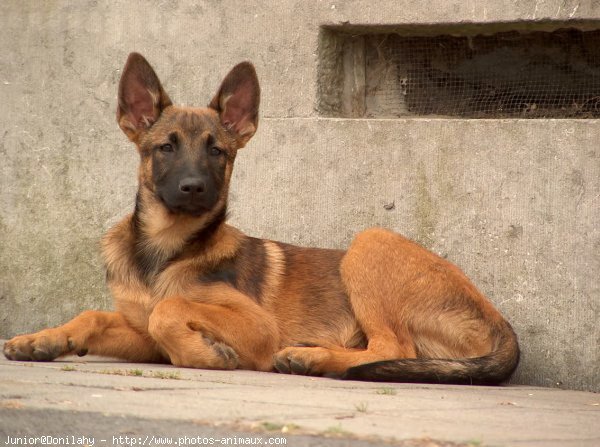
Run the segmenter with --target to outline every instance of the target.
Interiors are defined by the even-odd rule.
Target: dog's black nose
[[[179,189],[181,193],[188,194],[201,194],[205,191],[206,187],[205,182],[202,178],[198,177],[186,177],[180,181],[179,185]]]

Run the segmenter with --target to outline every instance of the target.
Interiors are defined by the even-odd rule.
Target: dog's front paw
[[[51,329],[47,329],[33,334],[23,335],[15,337],[5,343],[3,350],[5,357],[10,360],[27,361],[50,361],[73,350],[69,348],[69,341],[67,336],[59,331]]]
[[[318,347],[288,347],[276,353],[273,358],[273,362],[275,369],[281,373],[304,375],[320,375],[325,372],[324,368],[325,362],[329,359],[330,355],[326,349]]]
[[[235,350],[228,345],[222,342],[218,342],[208,337],[203,336],[204,341],[213,351],[216,355],[216,360],[214,368],[219,369],[231,370],[236,369],[239,365],[239,357]]]

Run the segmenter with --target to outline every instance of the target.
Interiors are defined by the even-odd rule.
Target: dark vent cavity
[[[387,117],[432,116],[475,118],[595,118],[600,116],[600,30],[585,31],[570,28],[553,31],[535,31],[531,32],[509,31],[490,34],[413,36],[394,33],[354,34],[326,30],[321,39],[320,81],[327,84],[319,86],[319,111],[326,116],[351,117]]]

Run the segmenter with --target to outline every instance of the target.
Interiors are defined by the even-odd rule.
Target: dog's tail
[[[495,350],[489,354],[481,357],[460,359],[437,359],[425,358],[390,360],[364,364],[348,369],[341,379],[385,382],[416,383],[453,384],[496,385],[508,380],[518,365],[520,353],[516,336],[510,327],[499,338],[499,342]]]

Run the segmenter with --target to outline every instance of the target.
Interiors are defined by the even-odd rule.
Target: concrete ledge
[[[600,166],[596,147],[600,129],[595,120],[466,120],[420,119],[416,120],[278,119],[264,119],[254,140],[238,154],[231,193],[231,223],[252,235],[308,246],[346,247],[356,232],[371,226],[386,226],[414,239],[459,265],[505,314],[518,333],[523,351],[522,362],[514,380],[519,383],[598,390],[600,371],[597,313],[600,229],[596,225],[600,208]],[[109,150],[88,158],[73,159],[78,148],[21,153],[7,178],[23,178],[24,172],[33,172],[41,164],[49,171],[33,177],[27,188],[7,187],[12,212],[1,218],[11,236],[3,242],[0,261],[5,300],[12,313],[3,315],[3,337],[62,323],[86,308],[110,308],[110,299],[105,292],[98,245],[102,232],[133,208],[137,154],[116,131],[108,140]],[[10,133],[10,147],[20,147],[21,136]],[[40,188],[40,194],[31,195],[31,190]]]
[[[25,423],[46,421],[45,413],[53,421],[50,427],[29,424],[26,433],[30,436],[43,434],[49,431],[57,435],[74,432],[82,434],[77,428],[89,427],[92,433],[110,432],[111,426],[102,428],[102,419],[117,418],[130,423],[119,423],[116,427],[136,426],[138,418],[153,421],[132,434],[146,435],[173,432],[168,426],[179,427],[181,433],[206,433],[217,426],[219,433],[262,431],[261,436],[286,437],[290,446],[305,445],[302,439],[296,440],[295,435],[338,436],[350,439],[342,445],[359,446],[351,440],[387,440],[406,447],[443,447],[449,441],[472,446],[504,445],[508,446],[581,447],[598,445],[600,438],[597,428],[600,423],[600,400],[597,394],[522,386],[478,387],[384,384],[337,381],[326,379],[242,371],[230,372],[182,369],[158,365],[112,363],[96,358],[76,358],[50,363],[25,363],[0,360],[0,433],[12,436],[25,432]],[[340,445],[321,439],[313,438],[311,445]],[[88,414],[101,415],[96,426],[87,422]],[[68,425],[55,425],[56,420],[71,420]]]
[[[154,66],[175,103],[205,105],[230,67],[243,59],[255,62],[262,86],[261,121],[256,138],[238,156],[231,201],[232,223],[253,235],[307,245],[346,247],[355,232],[375,224],[390,227],[416,240],[460,265],[513,323],[520,339],[524,357],[514,382],[600,391],[599,325],[600,217],[600,126],[596,120],[336,120],[316,116],[318,36],[323,27],[414,27],[451,25],[451,29],[539,25],[559,26],[599,23],[600,2],[568,0],[526,2],[513,0],[418,2],[403,0],[192,2],[188,0],[129,2],[7,0],[0,3],[0,52],[0,90],[2,94],[0,156],[0,337],[7,337],[62,323],[86,308],[109,309],[111,301],[104,287],[98,243],[105,230],[133,208],[137,155],[115,124],[116,88],[127,53],[140,50]]]

